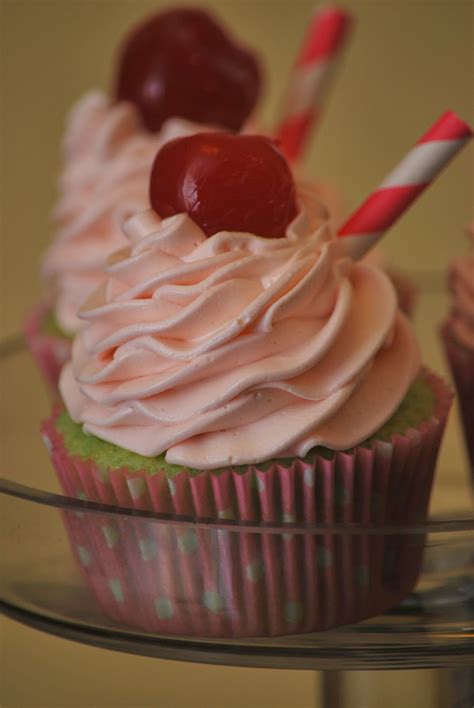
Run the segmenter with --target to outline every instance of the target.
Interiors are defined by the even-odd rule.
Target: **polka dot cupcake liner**
[[[474,351],[470,351],[457,343],[453,335],[449,320],[441,327],[441,335],[445,352],[455,384],[460,413],[463,424],[464,436],[468,454],[472,481],[474,485]]]
[[[27,315],[23,327],[23,332],[32,356],[50,391],[56,395],[60,371],[70,356],[72,344],[70,340],[42,332],[42,326],[49,309],[46,305],[42,304],[35,308]]]
[[[375,616],[402,600],[416,584],[423,552],[424,536],[416,533],[350,533],[350,524],[402,525],[420,522],[426,517],[436,458],[452,395],[435,375],[427,374],[439,401],[433,418],[405,435],[395,435],[390,443],[378,442],[371,449],[359,447],[350,453],[337,452],[332,460],[318,455],[310,463],[296,459],[289,465],[252,466],[243,472],[231,469],[190,475],[186,470],[170,478],[163,471],[152,475],[120,469],[101,470],[93,462],[69,455],[54,424],[54,416],[43,424],[43,433],[65,494],[75,498],[199,519],[233,520],[261,525],[259,530],[236,526],[219,529],[196,523],[175,523],[103,513],[65,512],[63,517],[73,552],[86,580],[104,614],[120,623],[149,632],[208,637],[272,636],[317,631]],[[343,533],[317,533],[309,527],[318,523],[347,525]],[[308,524],[308,531],[292,533],[291,523]],[[279,525],[278,533],[264,528],[270,524]]]

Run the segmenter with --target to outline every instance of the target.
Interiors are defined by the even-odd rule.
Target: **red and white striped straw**
[[[311,133],[320,118],[337,57],[346,41],[351,23],[351,16],[346,11],[334,6],[323,6],[315,12],[304,40],[289,81],[284,101],[284,115],[276,133],[276,138],[280,143],[281,149],[290,161],[298,160]]]
[[[408,208],[413,202],[435,179],[442,170],[470,139],[472,135],[471,127],[451,111],[446,111],[418,141],[414,147],[381,184],[340,228],[337,235],[343,238],[343,252],[354,259],[360,259],[383,235]]]

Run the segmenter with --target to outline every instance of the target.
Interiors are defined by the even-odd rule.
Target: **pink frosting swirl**
[[[104,164],[114,157],[131,138],[144,133],[138,113],[131,103],[110,104],[104,93],[92,91],[85,94],[72,108],[67,118],[66,129],[62,144],[63,169],[59,182],[61,194],[53,214],[55,221],[61,224],[68,221],[84,209],[84,202],[94,189],[98,176],[102,173]]]
[[[267,239],[251,234],[220,232],[209,238],[184,213],[161,221],[151,209],[133,217],[124,225],[130,244],[108,261],[106,280],[83,307],[80,316],[87,322],[74,342],[72,360],[61,372],[60,390],[70,415],[93,435],[148,457],[166,452],[166,461],[201,469],[212,469],[227,465],[251,464],[282,456],[303,456],[316,444],[344,450],[366,439],[394,413],[420,368],[420,354],[410,326],[397,309],[395,292],[387,276],[377,269],[340,258],[338,242],[305,195],[305,204],[282,239]]]
[[[471,251],[466,257],[457,259],[452,265],[450,272],[449,279],[450,289],[453,297],[451,310],[450,323],[452,331],[459,344],[473,351],[474,351],[474,222],[469,228],[468,233],[471,244]]]
[[[181,119],[169,119],[156,135],[144,131],[135,107],[127,103],[110,104],[103,94],[92,92],[81,99],[70,114],[63,147],[65,166],[60,182],[61,196],[54,213],[58,228],[56,237],[46,254],[43,266],[43,278],[52,289],[57,321],[66,332],[75,333],[81,324],[77,316],[77,311],[91,291],[97,287],[103,276],[102,268],[107,256],[127,243],[120,226],[127,217],[148,207],[148,183],[151,166],[158,149],[169,140],[206,129]]]

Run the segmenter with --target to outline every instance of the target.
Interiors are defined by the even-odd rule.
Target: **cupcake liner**
[[[57,391],[58,382],[60,372],[64,364],[70,357],[72,343],[69,339],[45,333],[41,330],[45,317],[48,312],[48,308],[45,304],[40,304],[31,311],[27,316],[24,323],[23,330],[24,335],[31,353],[48,387],[54,395]]]
[[[350,524],[414,524],[426,518],[435,462],[452,394],[436,375],[424,372],[438,399],[434,417],[403,435],[394,435],[391,442],[377,442],[371,449],[359,447],[350,453],[337,452],[331,460],[317,455],[312,463],[296,459],[289,465],[274,463],[266,469],[250,465],[244,472],[231,469],[191,476],[186,470],[169,479],[162,471],[152,475],[123,469],[102,471],[95,463],[69,455],[54,424],[55,415],[43,424],[43,434],[65,493],[71,497],[199,519],[229,519],[260,524],[260,530],[245,530],[245,526],[221,528],[93,513],[65,512],[64,519],[71,545],[86,580],[106,615],[126,624],[150,632],[215,637],[270,636],[316,631],[377,615],[402,600],[412,590],[419,572],[425,537],[419,534],[350,533]],[[306,523],[348,524],[345,533],[291,533],[283,524]],[[269,523],[283,526],[280,533],[264,530]]]
[[[452,329],[449,320],[442,325],[441,335],[446,355],[455,385],[463,427],[466,446],[469,458],[471,478],[474,484],[474,353],[459,345],[453,335]]]

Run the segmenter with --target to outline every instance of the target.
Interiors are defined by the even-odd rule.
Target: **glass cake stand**
[[[62,495],[39,434],[39,420],[47,414],[50,403],[20,336],[0,343],[0,369],[5,391],[3,407],[3,477],[0,482],[2,537],[0,596],[3,613],[34,628],[93,646],[166,659],[235,666],[323,670],[326,705],[337,706],[337,672],[349,670],[436,668],[468,669],[474,666],[474,516],[470,507],[467,479],[450,498],[450,510],[432,514],[427,522],[415,526],[309,525],[251,526],[230,521],[196,523],[192,520],[108,506]],[[384,544],[396,548],[408,538],[416,549],[424,549],[422,566],[415,589],[408,598],[381,615],[325,631],[247,638],[242,628],[253,612],[253,627],[273,628],[270,608],[261,600],[208,592],[203,600],[217,615],[228,606],[234,611],[226,626],[200,621],[192,591],[196,581],[203,584],[210,564],[218,562],[217,581],[224,585],[251,545],[274,548],[273,559],[292,564],[285,548],[317,547],[329,539],[335,548],[365,549]],[[127,610],[130,576],[143,594],[154,591],[154,581],[132,555],[114,549],[118,534],[141,553],[140,562],[153,559],[157,573],[169,574],[162,582],[179,598],[182,623],[167,595],[154,596],[154,610],[161,624],[147,624],[147,611],[135,601],[135,615]],[[355,578],[340,565],[334,591],[347,603],[357,605],[358,595],[343,590],[368,581],[367,577]],[[283,607],[287,617],[301,620],[301,613],[318,611],[304,601]],[[180,567],[175,566],[172,547],[187,551],[199,550],[201,561],[179,561]],[[258,576],[264,571],[257,564],[244,572]],[[267,624],[258,625],[261,612],[268,618]],[[94,570],[94,550],[100,559]],[[319,568],[327,568],[324,554]],[[292,585],[285,574],[283,582]]]

